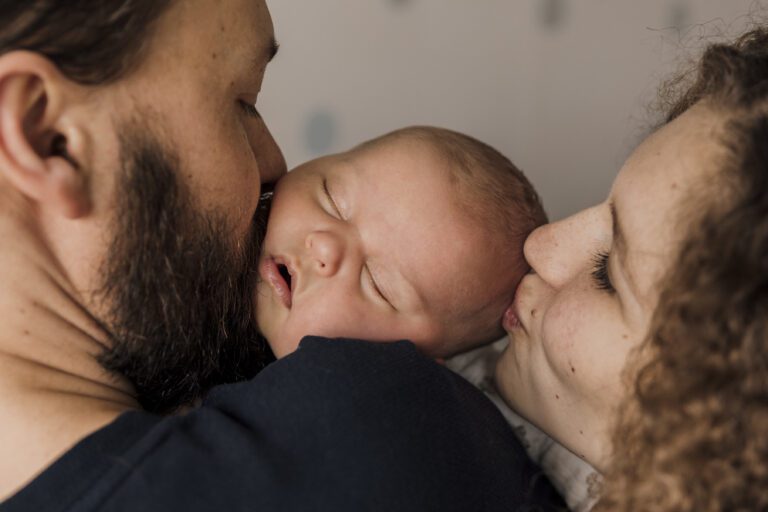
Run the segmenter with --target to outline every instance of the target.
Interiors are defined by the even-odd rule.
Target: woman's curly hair
[[[725,120],[722,142],[727,151],[727,164],[715,186],[719,195],[699,203],[700,211],[684,211],[694,221],[684,227],[689,234],[667,276],[647,340],[636,357],[640,368],[634,370],[634,396],[624,407],[614,437],[614,460],[605,475],[602,496],[595,510],[626,511],[747,511],[768,510],[768,27],[757,27],[731,44],[710,45],[699,62],[692,81],[677,80],[674,87],[689,83],[679,100],[669,108],[668,122],[701,101]]]

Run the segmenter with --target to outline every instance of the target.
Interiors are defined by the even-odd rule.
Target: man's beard
[[[188,190],[180,183],[178,158],[154,137],[139,135],[139,128],[124,129],[121,144],[121,172],[117,179],[114,236],[102,270],[103,286],[99,297],[110,307],[102,323],[111,336],[111,345],[98,359],[108,371],[122,375],[133,384],[140,404],[148,411],[165,413],[194,402],[215,384],[246,379],[256,374],[270,360],[270,353],[255,327],[252,313],[253,281],[267,214],[258,218],[247,240],[237,243],[224,216],[213,212],[202,213],[196,210]],[[142,127],[141,133],[150,133]]]

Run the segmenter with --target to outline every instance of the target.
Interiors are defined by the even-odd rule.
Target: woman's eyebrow
[[[630,270],[628,263],[628,251],[624,229],[615,202],[611,201],[609,205],[611,214],[613,238],[613,246],[617,255],[630,289],[635,297],[639,299],[641,297],[635,281]]]
[[[625,243],[624,234],[618,213],[615,202],[611,201],[609,205],[612,220],[613,242],[615,246],[620,247],[624,249]]]

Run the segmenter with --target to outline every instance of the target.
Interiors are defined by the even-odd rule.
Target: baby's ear
[[[74,83],[64,77],[52,62],[36,53],[24,51],[15,51],[0,56],[0,171],[14,187],[29,199],[68,218],[76,218],[86,214],[90,209],[90,202],[85,179],[80,166],[72,155],[82,151],[84,137],[80,126],[73,122],[68,110],[67,91],[72,90]]]

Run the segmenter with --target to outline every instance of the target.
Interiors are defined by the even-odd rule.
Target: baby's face
[[[295,351],[302,336],[312,335],[386,341],[409,339],[428,355],[441,358],[462,350],[462,339],[472,333],[468,325],[497,323],[512,298],[518,276],[504,268],[520,268],[518,263],[507,265],[488,251],[488,236],[465,218],[456,203],[454,188],[442,161],[421,143],[403,141],[311,161],[292,171],[277,184],[259,268],[256,302],[258,324],[278,358]]]

